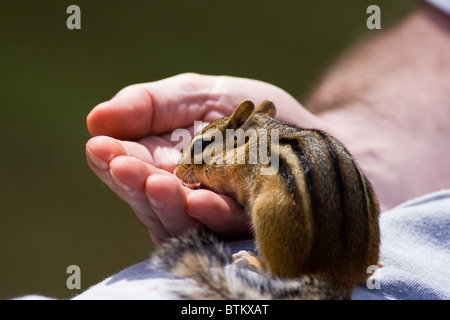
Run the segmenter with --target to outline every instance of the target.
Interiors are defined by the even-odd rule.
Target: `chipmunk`
[[[370,183],[352,156],[340,142],[321,130],[301,128],[275,118],[276,108],[271,101],[265,100],[255,109],[254,104],[248,100],[241,103],[231,115],[212,122],[194,137],[182,156],[174,172],[188,186],[205,188],[234,198],[245,210],[249,216],[258,254],[240,252],[232,258],[230,252],[214,237],[191,234],[171,241],[159,254],[159,260],[177,276],[193,278],[203,293],[195,296],[179,291],[182,296],[218,299],[259,299],[263,298],[284,299],[334,299],[349,298],[354,287],[367,279],[367,267],[378,263],[380,238],[378,221],[379,205]],[[263,161],[251,154],[256,152],[267,156],[271,161]],[[256,278],[249,273],[245,266],[258,271],[260,276]],[[231,263],[233,258],[235,266],[233,271],[227,271],[225,266]],[[257,149],[264,143],[268,145],[261,152]]]

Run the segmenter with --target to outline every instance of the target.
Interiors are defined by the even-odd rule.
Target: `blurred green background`
[[[149,257],[153,247],[147,232],[139,223],[129,207],[112,193],[88,168],[85,158],[85,144],[89,137],[85,120],[88,113],[96,104],[109,99],[124,86],[135,83],[153,81],[187,71],[210,74],[222,74],[254,78],[272,83],[284,89],[301,101],[330,64],[347,48],[359,40],[382,32],[414,8],[416,2],[403,0],[369,1],[360,0],[262,1],[209,1],[205,0],[177,1],[130,0],[100,1],[1,1],[0,12],[0,120],[1,153],[0,162],[0,299],[33,293],[68,299],[108,276]],[[382,31],[371,31],[366,28],[366,9],[372,3],[381,7]],[[81,268],[81,290],[69,290],[66,286],[66,268],[73,263]],[[81,9],[81,30],[66,29],[67,7],[76,3]]]

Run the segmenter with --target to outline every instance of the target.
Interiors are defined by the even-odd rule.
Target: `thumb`
[[[137,84],[126,87],[120,91],[110,100],[99,104],[90,112],[87,118],[87,127],[92,136],[105,135],[124,140],[135,140],[151,135],[157,135],[172,131],[178,128],[185,127],[192,124],[194,120],[200,120],[205,114],[205,104],[211,97],[210,93],[215,85],[219,77],[190,74],[183,74],[154,82]]]

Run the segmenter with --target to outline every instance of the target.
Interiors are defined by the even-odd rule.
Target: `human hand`
[[[192,190],[184,186],[172,173],[181,155],[174,147],[179,141],[171,141],[171,134],[175,129],[184,128],[189,129],[193,134],[193,121],[200,120],[207,123],[231,113],[240,102],[247,99],[253,100],[257,104],[266,98],[271,99],[277,107],[277,117],[307,127],[321,127],[321,122],[300,105],[296,100],[283,90],[270,84],[254,80],[222,76],[207,76],[195,74],[182,74],[177,76],[154,82],[133,85],[123,89],[113,98],[96,106],[87,117],[88,130],[94,137],[89,140],[86,146],[88,164],[101,180],[132,207],[138,218],[149,230],[152,240],[159,245],[172,236],[180,234],[188,229],[206,227],[219,234],[231,237],[243,237],[249,235],[249,220],[242,208],[231,198],[206,190]]]

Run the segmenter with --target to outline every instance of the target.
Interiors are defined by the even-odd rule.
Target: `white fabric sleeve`
[[[450,190],[442,190],[406,202],[399,206],[381,214],[380,219],[381,243],[381,250],[380,262],[385,266],[375,270],[366,283],[354,289],[352,299],[398,299],[402,300],[417,299],[433,299],[450,300]],[[178,279],[165,270],[156,269],[152,265],[152,258],[123,270],[86,290],[73,298],[82,300],[99,299],[180,299],[171,291],[175,287],[180,286],[196,288],[193,281],[188,279]],[[226,243],[234,253],[243,249],[255,250],[252,240]],[[18,299],[46,299],[47,297],[28,295]]]
[[[441,10],[447,14],[450,15],[450,0],[427,0],[427,2]]]

